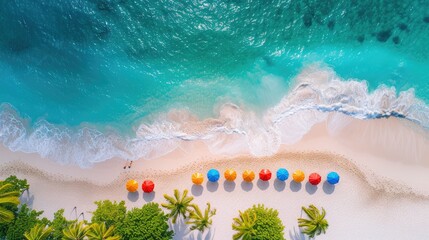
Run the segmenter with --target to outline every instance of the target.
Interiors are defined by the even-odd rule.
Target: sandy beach
[[[66,217],[74,218],[73,208],[77,206],[77,213],[83,212],[86,219],[90,219],[91,213],[95,208],[94,201],[107,199],[120,201],[124,199],[128,208],[138,207],[147,202],[163,202],[163,193],[172,194],[174,189],[189,189],[199,205],[209,202],[217,209],[217,214],[213,219],[213,228],[202,236],[195,233],[189,233],[183,224],[174,225],[176,239],[230,239],[233,234],[231,227],[232,219],[238,215],[238,211],[259,203],[279,210],[279,215],[285,226],[285,239],[307,239],[299,233],[296,219],[301,216],[301,206],[312,204],[326,209],[330,226],[326,234],[316,239],[428,239],[429,235],[425,228],[429,222],[427,218],[429,211],[429,140],[428,133],[410,122],[395,118],[365,121],[348,118],[338,131],[332,132],[325,121],[317,124],[297,143],[290,145],[282,145],[278,153],[272,156],[258,157],[242,154],[236,156],[218,155],[211,153],[204,142],[183,142],[180,148],[164,156],[150,161],[143,159],[134,161],[131,168],[123,169],[126,160],[114,159],[83,169],[76,166],[60,165],[48,159],[44,159],[35,154],[12,152],[2,146],[0,150],[0,177],[4,178],[10,175],[28,179],[30,186],[29,194],[24,193],[22,200],[34,208],[44,210],[44,216],[51,218],[56,210],[64,208]],[[251,185],[242,181],[241,174],[246,168],[257,172],[264,167],[274,172],[281,167],[288,169],[290,173],[300,168],[306,173],[306,180],[300,185],[289,178],[285,183],[275,180],[275,175],[268,183],[255,179]],[[238,176],[235,182],[226,182],[222,177],[218,183],[204,182],[200,187],[191,183],[191,173],[200,172],[205,175],[210,168],[217,168],[222,174],[228,167],[237,170]],[[126,181],[133,178],[141,184],[146,178],[155,181],[155,192],[146,195],[140,190],[137,194],[128,193],[125,188]],[[334,186],[325,182],[327,173],[335,170],[341,177],[340,183]],[[308,184],[307,177],[311,172],[318,172],[322,177],[322,183],[316,187]]]

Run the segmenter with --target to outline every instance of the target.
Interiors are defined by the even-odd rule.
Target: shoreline
[[[182,147],[184,142],[205,142],[212,153],[233,155],[247,153],[258,156],[275,154],[281,150],[282,145],[296,145],[313,127],[324,121],[331,132],[335,132],[352,122],[363,121],[401,121],[406,125],[411,125],[429,132],[429,107],[423,100],[415,97],[413,88],[399,92],[382,84],[372,91],[368,91],[368,82],[352,79],[343,79],[331,68],[315,63],[302,68],[300,72],[291,79],[291,84],[280,99],[265,109],[254,109],[243,103],[237,105],[227,100],[218,102],[210,108],[213,114],[203,117],[188,109],[177,106],[141,118],[137,118],[125,126],[120,127],[114,122],[99,123],[83,122],[74,126],[52,124],[41,119],[27,119],[8,103],[0,103],[0,117],[3,124],[0,130],[3,144],[13,150],[27,152],[36,152],[45,157],[67,164],[75,164],[86,167],[115,158],[142,159],[156,159]],[[228,142],[230,146],[225,148]]]
[[[79,212],[85,212],[85,219],[90,219],[90,212],[95,209],[94,201],[107,199],[119,201],[124,200],[128,208],[139,207],[147,202],[163,202],[163,193],[171,194],[175,188],[180,190],[188,189],[195,198],[195,202],[201,206],[208,201],[219,211],[213,220],[212,239],[229,239],[233,233],[231,228],[232,218],[238,214],[238,210],[243,210],[254,204],[262,203],[279,210],[279,215],[286,227],[285,236],[289,239],[302,239],[297,228],[296,218],[300,216],[300,206],[312,204],[326,208],[330,225],[326,235],[317,238],[320,239],[352,239],[349,234],[358,228],[364,230],[358,237],[362,239],[405,238],[411,232],[426,239],[429,235],[423,230],[429,210],[429,183],[428,169],[425,162],[410,164],[416,160],[423,161],[429,154],[426,148],[414,157],[423,156],[412,160],[401,159],[403,155],[412,154],[413,148],[406,148],[403,142],[397,142],[393,136],[399,132],[403,139],[426,146],[428,139],[425,132],[420,132],[396,119],[389,119],[366,121],[352,119],[351,123],[335,134],[329,133],[324,122],[317,124],[295,145],[283,145],[276,155],[264,157],[256,157],[245,154],[229,156],[211,154],[204,142],[184,142],[180,148],[158,159],[134,161],[131,169],[123,170],[125,160],[115,159],[96,164],[89,168],[83,169],[76,166],[60,165],[49,160],[41,158],[35,154],[14,153],[1,146],[0,177],[6,177],[12,174],[28,179],[30,186],[30,193],[22,199],[36,209],[45,211],[43,215],[51,219],[55,211],[61,208],[65,208],[65,217],[70,219],[72,207],[77,207]],[[269,168],[273,173],[273,177],[268,183],[256,180],[250,185],[243,184],[240,173],[245,169],[251,169],[257,174],[261,168]],[[144,179],[152,179],[155,184],[155,192],[151,194],[143,194],[140,188],[137,194],[128,194],[125,188],[125,181],[133,177],[141,184]],[[306,180],[301,184],[296,184],[289,179],[283,184],[275,179],[275,171],[280,167],[285,167],[290,173],[301,168],[306,174]],[[211,167],[218,169],[221,173],[221,179],[218,184],[207,183],[206,178],[202,186],[193,185],[190,178],[193,172],[201,172],[204,176]],[[331,171],[337,171],[341,178],[340,183],[334,187],[324,183],[326,174]],[[234,183],[224,182],[223,171],[227,168],[235,168],[238,176]],[[322,177],[322,182],[317,188],[307,183],[310,172],[318,172]],[[381,147],[365,140],[367,131],[385,133],[371,140],[385,142],[385,146]],[[182,234],[174,239],[193,239],[188,235]],[[393,152],[386,152],[386,148],[390,148]],[[378,228],[382,223],[383,229]]]

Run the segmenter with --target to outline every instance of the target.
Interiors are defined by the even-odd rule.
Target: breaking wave
[[[75,129],[57,125],[41,120],[32,125],[30,120],[24,118],[10,105],[5,103],[0,106],[0,142],[12,151],[35,153],[63,164],[74,164],[84,167],[116,157],[127,159],[154,159],[176,149],[185,141],[203,141],[214,154],[224,154],[250,153],[256,156],[270,155],[276,153],[282,144],[292,144],[297,142],[317,123],[325,121],[329,133],[335,134],[348,124],[349,119],[338,117],[329,117],[331,113],[337,112],[359,119],[372,119],[393,117],[406,119],[429,130],[429,107],[422,101],[416,98],[412,89],[398,93],[395,88],[382,85],[370,93],[366,81],[351,79],[344,80],[337,76],[333,70],[316,66],[310,66],[302,71],[295,79],[294,88],[275,106],[266,110],[262,115],[231,103],[224,104],[217,109],[217,118],[200,119],[188,111],[175,109],[156,116],[148,123],[147,119],[135,128],[133,136],[124,136],[114,131],[101,131],[92,126],[81,126]]]

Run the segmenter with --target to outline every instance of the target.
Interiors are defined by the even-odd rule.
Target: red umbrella
[[[318,185],[321,181],[321,177],[320,175],[316,173],[311,173],[313,174],[310,174],[309,178],[309,182],[313,185]]]
[[[142,185],[142,189],[145,193],[149,193],[153,191],[155,186],[155,184],[150,180],[145,180]]]
[[[270,171],[271,170],[266,169],[262,169],[259,174],[259,178],[264,181],[267,181],[271,179],[271,175],[272,175]]]

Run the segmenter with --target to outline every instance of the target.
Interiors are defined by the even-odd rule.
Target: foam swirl
[[[429,107],[415,97],[413,89],[397,93],[393,87],[381,86],[370,93],[366,82],[351,79],[345,80],[340,78],[330,69],[312,66],[303,70],[295,79],[295,87],[275,106],[269,109],[261,116],[230,103],[222,105],[218,110],[217,117],[201,120],[184,110],[174,110],[157,116],[152,123],[143,123],[138,126],[134,136],[122,136],[114,132],[102,132],[90,126],[85,126],[75,129],[54,125],[42,120],[30,126],[29,120],[21,117],[13,107],[5,103],[0,107],[0,142],[11,150],[38,154],[64,164],[76,164],[83,167],[116,157],[131,159],[154,159],[178,148],[183,141],[203,140],[213,153],[226,154],[250,153],[256,156],[274,155],[282,144],[292,144],[298,141],[318,122],[327,121],[328,131],[332,134],[341,130],[348,122],[340,117],[330,117],[330,113],[337,112],[359,119],[370,119],[396,117],[409,120],[429,130]]]

